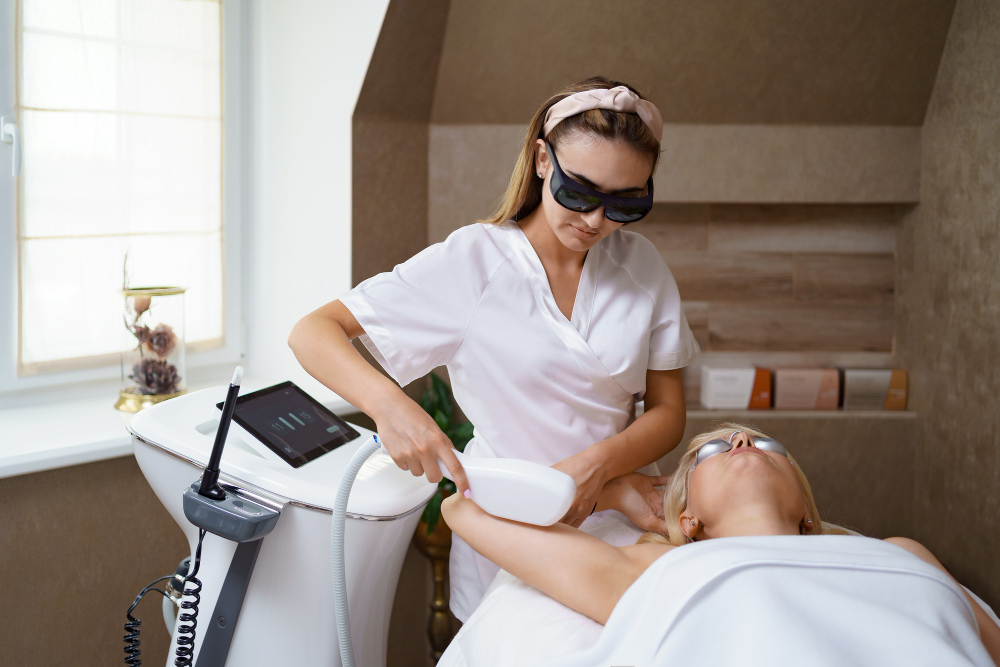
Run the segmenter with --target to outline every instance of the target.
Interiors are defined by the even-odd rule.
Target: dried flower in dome
[[[167,394],[175,392],[180,380],[176,366],[160,359],[144,358],[134,365],[130,377],[136,384],[142,394]]]
[[[137,325],[130,327],[130,330],[137,339],[139,347],[143,346],[149,340],[151,333],[148,327],[141,325]]]
[[[159,324],[149,333],[145,343],[147,349],[154,353],[158,358],[166,358],[175,347],[177,343],[177,337],[170,326],[163,324]]]

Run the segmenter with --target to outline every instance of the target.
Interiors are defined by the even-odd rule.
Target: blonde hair
[[[687,507],[689,480],[688,471],[694,463],[697,453],[701,446],[714,439],[727,439],[735,431],[742,431],[754,437],[768,437],[763,433],[751,427],[724,421],[716,428],[702,433],[691,439],[664,493],[664,515],[668,532],[666,536],[649,531],[641,536],[636,543],[655,543],[679,546],[693,541],[680,530],[680,517]],[[813,521],[812,527],[805,529],[804,535],[833,534],[853,534],[848,530],[835,524],[822,522],[809,482],[798,464],[789,451],[788,457],[792,464],[805,500],[808,515]]]
[[[535,143],[537,139],[546,139],[557,149],[561,142],[573,133],[583,131],[613,141],[623,142],[639,154],[650,158],[652,170],[655,171],[660,151],[659,140],[636,114],[606,110],[594,109],[566,118],[552,129],[547,138],[542,136],[545,116],[550,107],[570,95],[588,90],[613,88],[617,86],[625,86],[641,98],[646,99],[642,93],[631,85],[599,76],[589,78],[566,87],[548,99],[535,113],[532,119],[506,191],[493,215],[478,222],[497,224],[510,220],[521,220],[541,203],[543,180],[537,177],[535,170]]]

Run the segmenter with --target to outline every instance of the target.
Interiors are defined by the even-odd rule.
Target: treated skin
[[[287,341],[304,370],[372,418],[387,449],[398,467],[436,483],[442,477],[435,460],[443,461],[462,495],[469,485],[450,442],[431,417],[393,382],[368,364],[350,342],[365,332],[354,315],[337,299],[303,317],[294,327]],[[634,471],[661,458],[675,447],[683,435],[686,417],[680,370],[646,372],[645,412],[624,431],[554,465],[577,481],[577,496],[563,521],[576,527],[591,513],[604,485],[612,479]],[[536,173],[541,170],[547,177],[541,205],[518,223],[542,261],[557,305],[570,318],[587,250],[622,225],[605,219],[603,207],[588,213],[574,213],[555,202],[547,186],[553,168],[541,139],[536,154]],[[580,134],[569,137],[557,150],[560,163],[566,173],[599,190],[617,194],[643,193],[652,168],[649,160],[625,145]],[[629,518],[643,529],[662,530],[662,508],[655,493],[631,494]],[[572,228],[592,232],[581,239]]]
[[[561,524],[545,527],[531,526],[493,517],[480,509],[473,501],[452,495],[442,503],[442,513],[450,528],[477,551],[527,583],[573,609],[604,625],[625,591],[658,558],[676,547],[652,542],[616,548],[576,528]],[[690,473],[688,506],[678,519],[681,530],[691,539],[703,539],[755,535],[800,535],[800,525],[808,519],[805,498],[789,460],[780,454],[757,449],[748,435],[739,431],[732,450],[707,458]],[[980,637],[994,662],[1000,661],[1000,629],[968,595],[980,629]],[[896,537],[885,540],[906,550],[948,574],[946,569],[925,547],[911,539]],[[617,492],[612,494],[613,483],[606,485],[600,505],[619,510]],[[638,493],[632,480],[621,484]]]

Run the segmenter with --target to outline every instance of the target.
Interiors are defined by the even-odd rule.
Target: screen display
[[[358,437],[359,433],[337,416],[294,384],[289,381],[238,397],[233,419],[291,466],[297,468]],[[217,407],[221,410],[223,403],[218,403]]]

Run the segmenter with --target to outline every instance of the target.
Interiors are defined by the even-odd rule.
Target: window
[[[23,137],[23,169],[17,182],[16,213],[16,375],[26,376],[98,367],[117,373],[120,351],[131,344],[122,322],[123,261],[127,252],[131,286],[176,285],[187,287],[186,340],[191,353],[225,346],[230,359],[238,356],[238,310],[224,288],[235,281],[238,253],[227,240],[223,220],[224,202],[239,201],[224,177],[223,146],[234,135],[223,116],[239,86],[223,94],[223,62],[238,62],[238,48],[223,58],[223,3],[209,0],[20,0],[13,27],[16,33],[16,85],[15,116]],[[3,160],[0,178],[7,178],[9,164]]]

